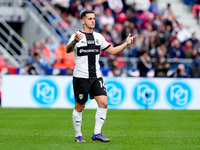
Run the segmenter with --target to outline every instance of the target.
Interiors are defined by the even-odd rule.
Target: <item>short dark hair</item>
[[[85,14],[93,13],[94,15],[94,12],[90,10],[86,10],[82,12],[81,15],[81,19],[82,19],[87,15]]]

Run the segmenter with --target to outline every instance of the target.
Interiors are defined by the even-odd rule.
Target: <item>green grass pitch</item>
[[[74,141],[75,137],[72,122],[72,109],[35,109],[13,108],[0,108],[0,149],[3,150],[74,150],[100,150],[104,149],[111,150],[133,150],[140,150],[147,149],[151,150],[160,149],[172,150],[173,149],[177,150],[200,149],[200,111],[196,110],[108,110],[107,118],[102,130],[102,133],[107,137],[112,141],[108,143],[104,143],[97,141],[92,141],[91,137],[93,133],[94,126],[95,110],[84,109],[83,113],[82,134],[87,143],[75,143]]]

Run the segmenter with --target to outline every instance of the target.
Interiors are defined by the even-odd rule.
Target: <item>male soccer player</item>
[[[131,34],[129,34],[125,42],[122,44],[116,47],[111,46],[100,33],[94,32],[93,30],[95,27],[95,14],[91,11],[87,10],[81,13],[81,21],[83,24],[83,29],[76,32],[72,34],[66,49],[67,53],[74,51],[75,57],[75,68],[73,74],[73,84],[75,99],[75,108],[73,111],[73,123],[76,135],[75,142],[85,142],[82,136],[81,130],[82,116],[82,112],[88,99],[88,93],[91,99],[95,99],[98,105],[95,118],[95,126],[93,135],[92,140],[96,141],[96,140],[109,143],[110,139],[104,137],[102,133],[101,134],[101,129],[105,121],[107,112],[107,106],[108,106],[106,89],[103,82],[100,71],[99,59],[100,53],[100,49],[106,51],[111,54],[117,54],[121,52],[129,45],[133,42],[137,35],[131,37]]]

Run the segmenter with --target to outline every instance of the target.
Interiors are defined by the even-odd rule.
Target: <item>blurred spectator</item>
[[[185,71],[185,65],[183,64],[179,64],[175,70],[174,73],[173,73],[168,77],[181,78],[188,78],[189,77],[187,73]]]
[[[172,43],[169,51],[170,55],[170,58],[185,58],[185,54],[182,48],[181,49],[181,45],[179,41],[180,40],[175,39]]]
[[[194,49],[197,49],[198,52],[200,52],[200,40],[194,45]]]
[[[156,39],[156,46],[159,46],[163,44],[168,45],[169,40],[171,37],[171,31],[166,29],[168,28],[164,25],[166,24],[161,24],[159,29],[160,29],[158,32]]]
[[[36,49],[40,49],[41,45],[40,46],[40,41],[35,41],[33,44],[33,46],[30,50],[30,55],[32,56]]]
[[[141,21],[142,25],[141,23],[141,28],[144,29],[148,29],[148,25],[152,25],[151,26],[153,25],[154,14],[149,11],[145,11],[141,13],[139,17]]]
[[[175,32],[171,34],[170,43],[171,44],[176,38],[178,41],[177,36],[178,32],[176,30]]]
[[[155,77],[167,77],[167,73],[170,68],[170,64],[169,64],[164,56],[165,55],[163,51],[161,49],[159,50],[158,51],[158,55],[156,60],[153,64],[153,66],[155,70],[154,78]]]
[[[126,10],[126,19],[129,21],[134,22],[135,25],[137,23],[136,12],[134,8],[135,7],[132,7]]]
[[[110,77],[118,77],[122,75],[122,70],[121,69],[117,67],[113,67],[113,69],[112,67],[110,71],[109,71],[107,76]]]
[[[58,45],[55,49],[55,62],[53,66],[57,68],[64,69],[62,68],[66,68],[65,64],[64,63],[65,58],[67,54],[66,51],[66,46],[63,40],[60,44],[61,45]]]
[[[122,36],[122,40],[125,40],[128,35],[131,31],[130,25],[130,21],[126,20],[123,24]],[[137,38],[136,37],[136,39],[137,39]]]
[[[96,0],[93,7],[93,11],[95,15],[95,23],[96,21],[95,25],[95,29],[99,31],[100,27],[99,26],[100,22],[99,24],[99,19],[100,15],[104,13],[104,8],[103,3],[107,0]]]
[[[190,39],[192,35],[191,34],[185,27],[184,28],[182,24],[179,24],[178,28],[179,26],[179,29],[177,37],[180,42],[183,42],[189,39],[189,37]]]
[[[190,39],[189,39],[192,43],[192,48],[194,48],[194,46],[198,43],[198,39],[197,39],[195,31],[192,30],[191,34],[192,32],[192,35]]]
[[[155,15],[159,14],[159,10],[157,4],[153,3],[152,2],[149,8],[149,11],[153,13]]]
[[[150,5],[151,5],[150,0],[135,0],[136,6],[136,10],[139,11],[147,11],[149,9]]]
[[[70,0],[51,0],[51,3],[54,7],[55,5],[55,8],[60,10],[61,12],[62,13],[67,12],[70,5],[69,1],[70,3]]]
[[[140,56],[138,54],[144,50],[142,49],[145,44],[145,37],[143,33],[140,33],[136,39],[135,38],[135,43],[137,51],[137,56]]]
[[[171,8],[171,4],[169,2],[166,6],[166,8],[161,11],[161,13],[163,17],[163,19],[167,19],[172,13]]]
[[[46,47],[46,43],[44,39],[42,40],[41,41],[41,50],[43,55],[46,59],[47,63],[47,66],[51,67],[54,63],[55,61],[55,57],[51,50],[50,49]]]
[[[68,14],[69,12],[72,16],[77,17],[80,15],[80,12],[82,8],[81,1],[79,0],[74,0],[74,2],[73,0],[69,9]]]
[[[159,31],[160,27],[162,23],[162,16],[158,14],[154,16],[154,18],[153,23],[152,23],[156,30]]]
[[[55,52],[55,59],[56,59],[54,64],[53,67],[60,68],[60,69],[73,68],[75,67],[75,63],[74,61],[75,59],[74,52],[68,53],[66,53],[66,46],[64,42],[65,41],[62,41],[59,46],[56,47]]]
[[[105,40],[111,44],[113,44],[112,41],[110,34],[109,35],[108,25],[105,25],[101,32],[101,33],[105,39]]]
[[[24,67],[20,68],[19,73],[21,75],[37,75],[38,74],[35,68],[32,64],[33,63],[27,63]]]
[[[162,44],[160,47],[160,51],[161,49],[164,53],[164,57],[166,58],[170,58],[168,49],[167,48],[165,44]]]
[[[104,13],[100,15],[99,20],[99,25],[100,29],[103,29],[105,25],[108,25],[108,30],[110,31],[111,30],[113,26],[115,21],[114,20],[112,12],[109,8],[107,8]]]
[[[83,11],[88,10],[92,10],[92,6],[90,2],[88,1],[90,0],[84,0],[82,3],[82,9],[80,11],[80,15]]]
[[[123,9],[123,5],[122,0],[107,0],[109,8],[111,9],[113,14],[114,14],[114,18],[117,19],[117,14],[121,13]]]
[[[148,51],[149,51],[153,48],[155,48],[155,43],[157,32],[157,30],[156,32],[151,24],[148,24],[147,26],[147,30],[144,31],[145,41],[145,46],[146,46]]]
[[[147,52],[145,51],[143,51],[140,55],[139,60],[137,64],[138,69],[140,74],[140,77],[147,77],[147,74],[148,70],[152,68],[151,59]]]
[[[186,41],[184,46],[183,47],[183,48],[186,58],[191,58],[192,56],[192,43],[189,39],[188,41]]]
[[[114,46],[120,45],[122,42],[121,35],[122,27],[119,23],[115,23],[113,26],[113,27],[110,32],[111,38],[113,42]]]
[[[194,49],[192,52],[193,61],[191,65],[191,68],[190,73],[192,78],[200,78],[200,54],[197,49]]]
[[[105,0],[96,0],[94,6],[93,11],[95,14],[95,16],[97,16],[101,15],[104,11],[104,6],[102,5],[104,1],[107,1]]]
[[[71,68],[66,68],[65,73],[66,71],[66,75],[71,76],[73,75],[73,69]]]
[[[46,74],[45,69],[47,65],[46,62],[45,58],[41,55],[41,51],[40,49],[36,49],[32,57],[29,58],[28,63],[33,65],[31,66],[35,68],[35,71],[38,76],[39,75],[44,75]]]
[[[47,38],[45,39],[46,41],[45,40],[46,44],[45,46],[47,46],[45,47],[51,50],[53,56],[54,54],[55,56],[55,48],[60,44],[58,42],[54,42],[56,43],[52,42],[51,38]]]
[[[72,53],[67,53],[65,56],[64,63],[67,68],[74,68],[75,66],[75,57],[74,52],[70,52]]]

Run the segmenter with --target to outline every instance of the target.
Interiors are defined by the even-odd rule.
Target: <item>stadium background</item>
[[[124,1],[118,0],[117,5],[113,5],[113,1],[89,0],[82,1],[78,0],[73,1],[41,0],[12,0],[4,1],[0,1],[1,23],[0,37],[1,49],[1,77],[11,74],[17,75],[13,81],[13,84],[19,86],[16,82],[18,78],[28,78],[24,75],[37,76],[41,76],[42,79],[45,74],[47,80],[51,76],[67,76],[71,77],[74,66],[74,55],[65,53],[66,44],[71,34],[75,31],[82,28],[79,15],[84,9],[90,9],[94,11],[96,15],[96,31],[101,32],[108,42],[115,46],[123,42],[129,32],[133,34],[138,34],[137,40],[123,52],[115,56],[102,51],[100,61],[102,74],[106,77],[117,77],[119,82],[113,83],[113,87],[111,91],[109,99],[116,99],[112,96],[124,97],[121,95],[131,95],[123,88],[119,89],[120,82],[126,81],[130,81],[132,87],[138,79],[146,76],[141,93],[143,101],[149,100],[149,102],[156,101],[155,97],[157,89],[151,91],[151,83],[152,77],[179,78],[177,66],[182,63],[185,67],[182,77],[188,79],[181,80],[180,84],[174,88],[171,92],[176,102],[184,104],[197,97],[199,91],[193,90],[197,87],[187,84],[194,81],[190,78],[200,78],[199,52],[200,54],[200,39],[198,13],[199,1],[186,0],[180,1],[151,1],[147,0],[141,1]],[[39,95],[43,97],[51,95],[51,85],[45,83],[41,87]],[[148,67],[139,65],[144,51],[150,59]],[[2,86],[2,91],[8,91],[12,89],[13,85],[5,82],[6,86]],[[160,50],[164,54],[160,60],[164,60],[168,67],[158,61]],[[3,101],[8,102],[7,92],[4,93]],[[25,100],[33,93],[30,88],[29,95],[24,97]],[[154,86],[160,90],[163,86],[159,84]],[[161,93],[166,93],[168,87],[164,87],[164,92]],[[162,69],[158,68],[159,65],[163,65]],[[160,98],[165,96],[167,94],[162,94]],[[36,83],[30,83],[31,87]],[[186,106],[178,108],[186,109]],[[190,88],[185,89],[184,85]],[[14,99],[10,96],[9,100]],[[66,85],[70,84],[66,81]],[[145,75],[140,73],[145,72]],[[17,97],[17,94],[12,97]],[[134,98],[129,96],[130,99]]]
[[[133,149],[200,149],[200,130],[199,75],[198,71],[199,65],[199,44],[200,34],[198,17],[199,1],[195,0],[109,0],[90,0],[83,5],[79,0],[65,0],[64,7],[55,4],[60,0],[0,0],[0,54],[1,90],[2,98],[0,110],[0,149],[20,149],[70,149],[114,149],[126,150]],[[93,133],[95,112],[96,105],[95,101],[89,101],[83,114],[84,119],[82,129],[86,143],[75,143],[72,121],[73,95],[71,89],[71,83],[73,67],[73,55],[65,55],[65,46],[70,34],[82,26],[76,17],[82,9],[95,9],[101,22],[97,20],[97,30],[103,34],[108,41],[115,45],[123,42],[126,32],[137,33],[145,42],[139,40],[119,55],[113,56],[103,53],[101,57],[101,69],[107,86],[109,105],[107,119],[101,132],[111,139],[110,143],[93,142],[90,137]],[[167,71],[164,78],[154,77],[155,73],[154,63],[160,50],[165,52],[165,57],[170,66]],[[141,50],[147,51],[151,59],[152,67],[147,69],[147,77],[141,77],[137,66]],[[175,58],[170,55],[174,39],[179,47],[186,54],[184,58]],[[179,64],[185,64],[184,78],[168,77],[176,71]],[[123,5],[119,16],[114,13],[107,2],[112,2]],[[187,37],[183,43],[174,33],[181,31],[177,23],[182,24],[185,32],[179,32],[182,37]],[[34,65],[33,60],[34,52],[40,53],[39,62]],[[171,3],[171,11],[164,14],[167,3]],[[146,29],[153,24],[159,25],[151,31]],[[158,42],[150,41],[149,35],[155,36]],[[174,32],[168,28],[173,21]],[[115,23],[111,28],[103,23]],[[113,16],[107,20],[104,13]],[[195,65],[196,76],[191,72]],[[162,19],[166,14],[168,21]],[[163,28],[161,33],[159,22]],[[195,32],[194,38],[190,36]],[[41,64],[36,68],[36,64]]]

